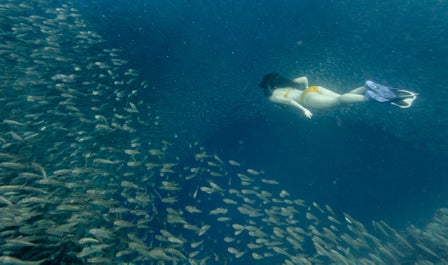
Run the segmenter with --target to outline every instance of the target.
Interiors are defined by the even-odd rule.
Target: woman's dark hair
[[[273,90],[277,88],[288,87],[293,87],[298,88],[298,84],[295,83],[291,80],[282,76],[277,73],[269,73],[264,76],[259,86],[264,89],[264,95],[268,97],[272,95]]]

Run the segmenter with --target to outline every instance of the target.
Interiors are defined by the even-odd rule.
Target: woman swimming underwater
[[[371,81],[366,81],[364,86],[356,88],[345,94],[339,94],[320,86],[308,86],[308,80],[306,76],[296,78],[292,80],[286,78],[276,73],[271,73],[264,76],[260,86],[264,90],[265,96],[269,98],[272,102],[292,106],[301,110],[307,118],[311,118],[313,113],[307,108],[317,109],[321,109],[358,103],[372,101],[383,103],[386,102],[401,108],[409,108],[417,97],[416,93],[409,91],[390,87],[375,83]],[[304,90],[300,90],[303,86]]]

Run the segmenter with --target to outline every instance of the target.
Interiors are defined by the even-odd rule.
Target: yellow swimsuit
[[[309,87],[303,91],[300,98],[300,102],[303,104],[304,104],[304,100],[307,94],[314,92],[317,93],[319,92],[319,90],[318,86],[311,86]]]

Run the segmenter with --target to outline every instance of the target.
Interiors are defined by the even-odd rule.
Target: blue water
[[[297,197],[330,205],[339,211],[346,212],[365,223],[380,218],[399,228],[427,222],[435,209],[447,206],[447,131],[446,84],[448,24],[448,2],[439,0],[347,1],[195,1],[101,0],[79,5],[85,17],[106,40],[111,47],[122,48],[122,54],[150,85],[148,89],[139,93],[150,104],[162,104],[164,108],[162,128],[171,135],[175,133],[190,141],[198,141],[225,159],[234,159],[251,168],[263,170]],[[366,105],[316,112],[311,120],[306,119],[298,112],[271,105],[257,86],[264,74],[274,71],[289,77],[307,75],[311,83],[343,92],[361,85],[368,79],[392,86],[405,88],[421,93],[413,107],[405,110],[383,105]]]

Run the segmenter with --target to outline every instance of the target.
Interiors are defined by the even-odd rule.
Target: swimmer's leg
[[[303,101],[304,105],[307,107],[319,109],[323,109],[328,108],[335,107],[340,105],[339,97],[337,97],[325,95],[318,93],[310,93],[305,96],[305,97]]]
[[[354,89],[349,92],[349,93],[353,94],[357,94],[364,95],[366,93],[367,89],[365,86],[361,86],[363,87],[359,87]]]
[[[364,88],[358,88],[353,90],[349,93],[343,94],[341,95],[330,90],[325,88],[319,87],[319,94],[326,96],[335,98],[339,101],[340,105],[344,105],[363,102],[367,101],[367,98],[362,94],[357,94],[361,93]],[[353,93],[353,92],[357,92],[357,93]]]
[[[360,94],[352,93],[348,93],[341,95],[339,98],[340,103],[344,105],[356,103],[359,103],[368,101],[368,98],[365,96]]]
[[[323,87],[319,87],[318,92],[320,94],[326,96],[332,97],[336,97],[336,98],[340,96],[341,95],[337,93]]]

